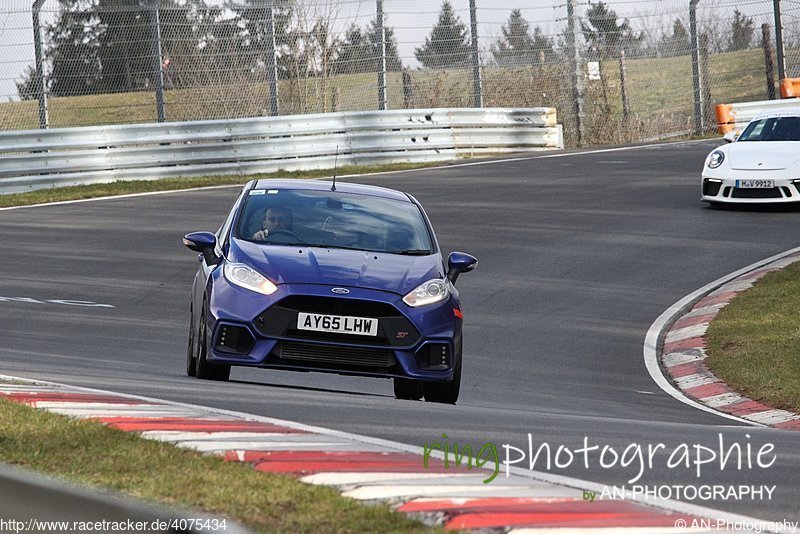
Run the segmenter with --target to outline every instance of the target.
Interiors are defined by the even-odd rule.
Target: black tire
[[[394,386],[394,394],[397,399],[416,400],[421,400],[424,394],[423,382],[416,380],[401,378],[393,378]]]
[[[196,345],[194,331],[194,314],[192,309],[190,312],[190,321],[188,337],[186,371],[188,376],[192,377],[196,376],[197,357],[196,356]]]
[[[196,378],[221,381],[228,381],[230,374],[230,365],[222,365],[209,363],[206,358],[207,352],[208,335],[207,328],[207,308],[204,302],[200,318],[200,325],[197,340],[196,367],[195,372]]]
[[[425,382],[423,386],[425,401],[430,402],[452,404],[456,404],[459,396],[460,389],[462,362],[462,351],[460,346],[456,354],[455,367],[452,381],[446,382]]]

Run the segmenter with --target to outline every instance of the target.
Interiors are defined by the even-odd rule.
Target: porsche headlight
[[[277,291],[277,286],[271,281],[253,269],[243,264],[226,262],[224,266],[224,275],[227,280],[233,284],[246,289],[266,295],[271,295]]]
[[[708,167],[712,169],[718,168],[724,160],[725,156],[722,151],[717,150],[712,152],[709,156],[708,161]]]
[[[450,293],[450,282],[446,279],[434,279],[423,283],[405,296],[402,300],[408,305],[414,307],[422,306],[437,303],[443,301],[449,297]]]

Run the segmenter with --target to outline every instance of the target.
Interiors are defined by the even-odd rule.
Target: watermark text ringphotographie
[[[584,436],[581,446],[573,448],[547,442],[535,443],[533,433],[527,433],[527,448],[489,442],[478,445],[458,443],[448,439],[447,434],[442,434],[442,439],[431,443],[425,443],[423,449],[423,464],[428,469],[432,458],[442,458],[445,469],[461,468],[487,470],[488,474],[482,483],[491,483],[503,471],[508,478],[513,467],[552,472],[578,467],[586,469],[623,469],[629,476],[627,483],[634,486],[622,488],[622,492],[638,492],[647,497],[697,499],[771,499],[776,486],[737,486],[698,485],[647,486],[638,484],[649,470],[683,470],[695,480],[713,472],[766,470],[773,466],[777,458],[774,443],[753,443],[749,433],[740,441],[727,439],[720,432],[714,445],[709,446],[698,443],[682,443],[670,448],[664,443],[643,443],[632,442],[621,447],[598,443]],[[609,490],[610,494],[600,498],[615,498],[614,490]]]

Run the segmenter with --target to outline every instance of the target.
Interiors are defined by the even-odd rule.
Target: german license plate
[[[301,330],[370,336],[377,336],[378,330],[378,319],[374,318],[317,314],[313,314],[298,312],[297,329]]]
[[[773,179],[752,179],[750,180],[736,180],[735,185],[736,188],[773,188],[775,187]]]

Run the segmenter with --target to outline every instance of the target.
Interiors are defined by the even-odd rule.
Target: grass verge
[[[797,311],[800,307],[800,263],[795,263],[783,269],[766,275],[751,288],[737,295],[728,306],[724,307],[711,323],[706,336],[708,356],[707,363],[714,373],[735,389],[750,398],[771,406],[800,413],[800,326],[797,321]]]
[[[58,478],[123,492],[150,501],[183,508],[198,509],[217,515],[228,517],[256,532],[426,532],[435,531],[383,505],[365,505],[340,495],[332,488],[304,484],[291,477],[257,471],[248,465],[142,438],[136,434],[119,431],[94,422],[70,418],[6,400],[0,400],[0,456],[4,462],[36,470]]]
[[[222,185],[242,185],[249,180],[263,178],[327,178],[331,176],[331,169],[283,172],[243,176],[237,175],[226,175],[145,180],[119,181],[109,183],[73,186],[60,188],[35,190],[23,193],[0,195],[0,208],[103,197],[146,192],[165,191]],[[446,165],[448,162],[432,162],[423,164],[393,164],[374,166],[342,166],[337,169],[337,176],[396,171]]]

